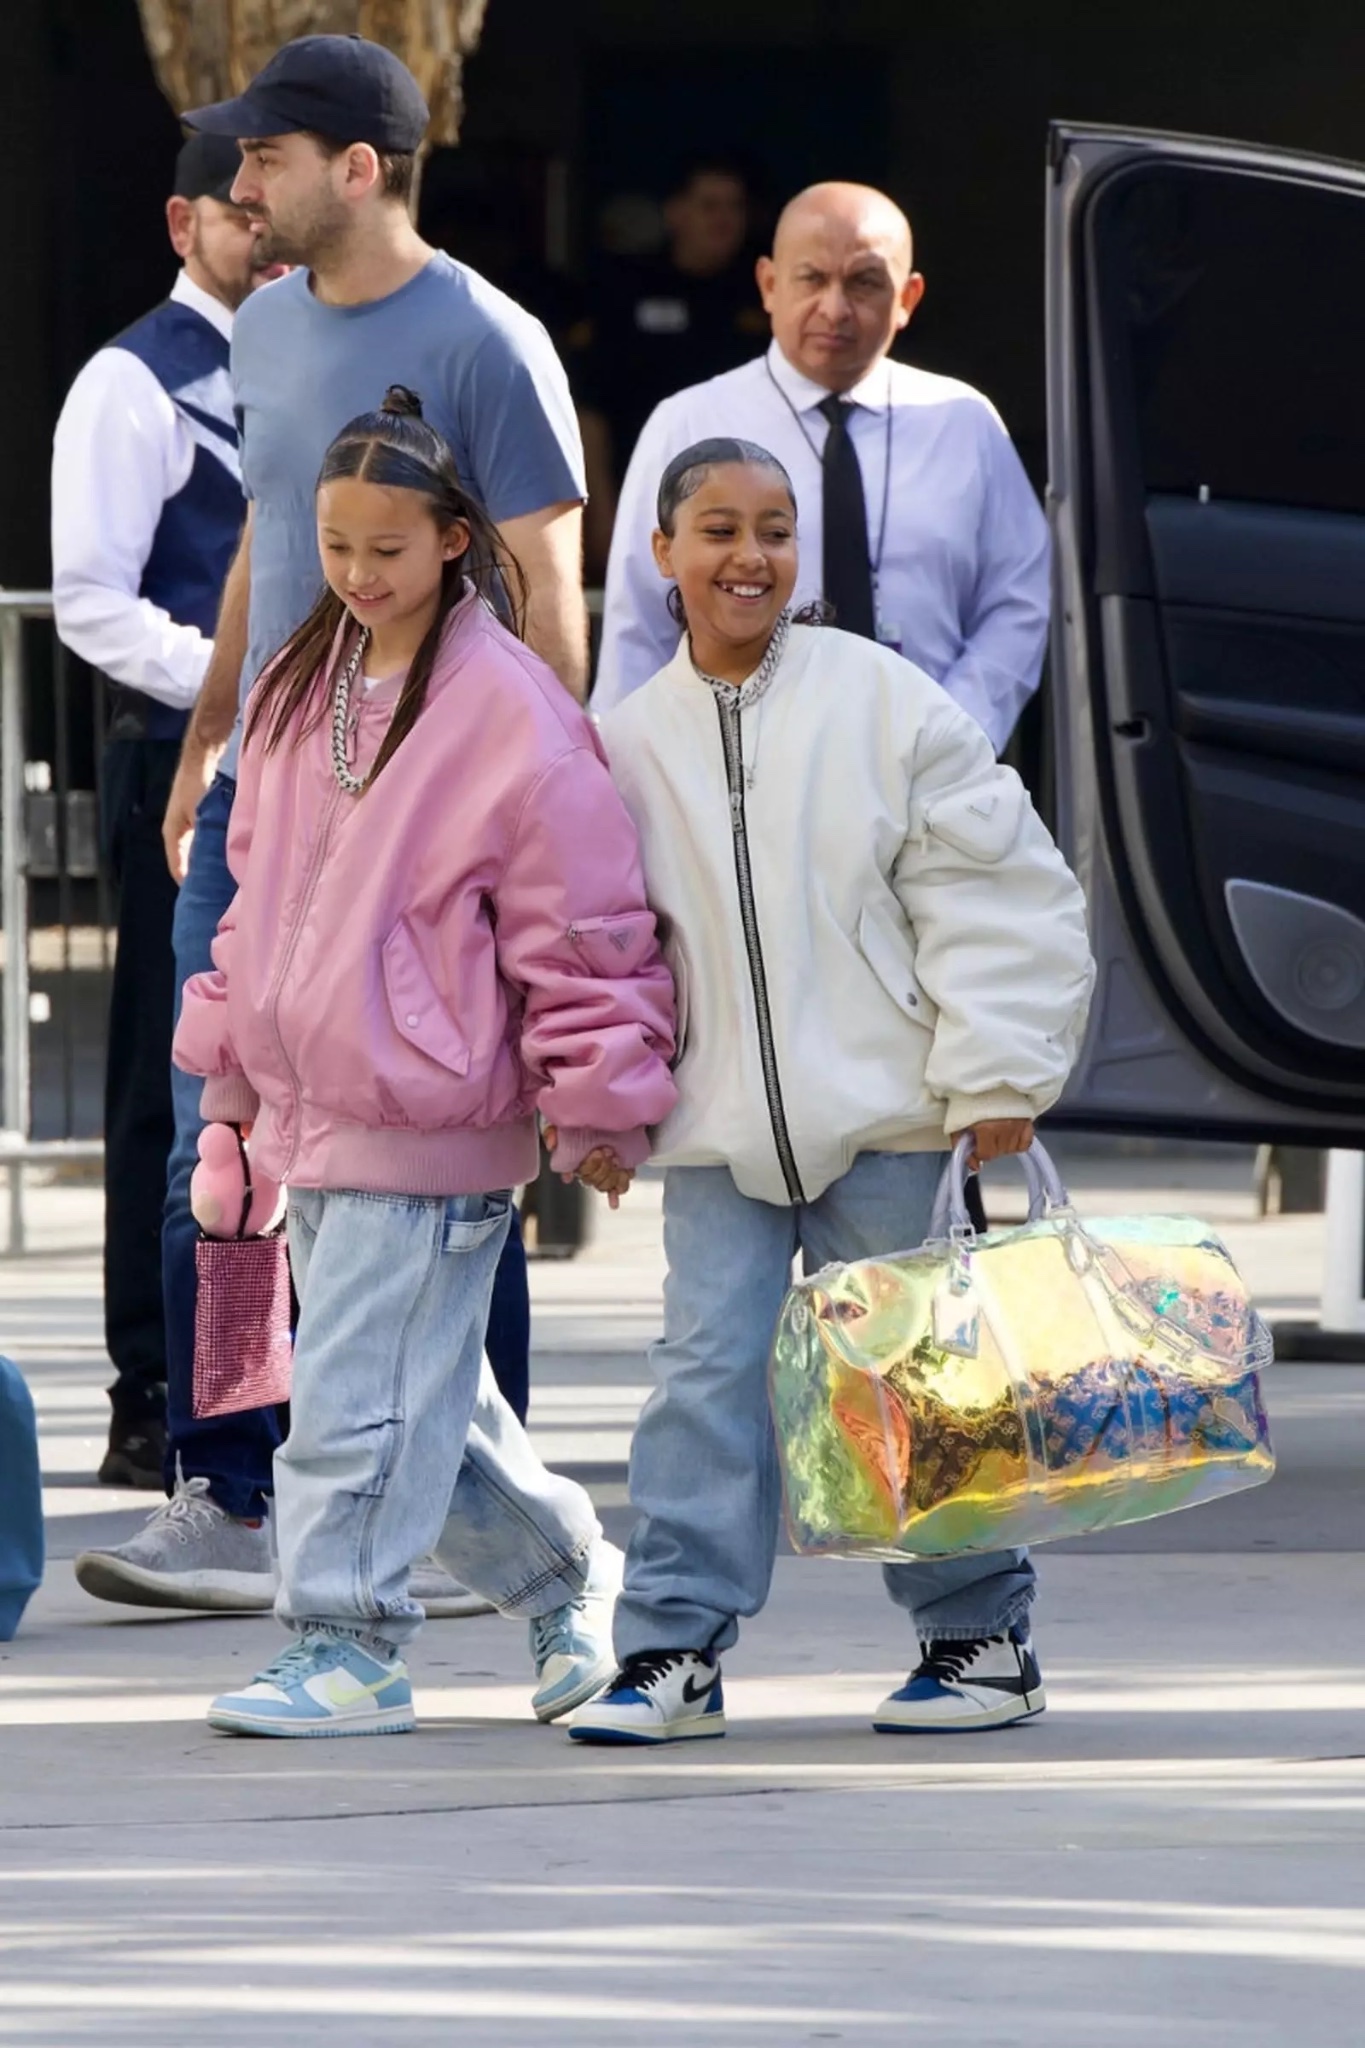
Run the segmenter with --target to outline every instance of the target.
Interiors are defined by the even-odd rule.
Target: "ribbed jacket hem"
[[[427,1131],[330,1125],[304,1135],[292,1161],[276,1127],[257,1135],[253,1149],[261,1170],[288,1181],[289,1186],[427,1197],[489,1192],[533,1181],[539,1169],[539,1144],[534,1119],[530,1118],[485,1129]]]

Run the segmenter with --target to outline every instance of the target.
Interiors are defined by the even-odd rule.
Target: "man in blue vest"
[[[61,641],[112,684],[101,793],[103,850],[118,891],[117,949],[109,1021],[105,1113],[106,1165],[105,1288],[106,1343],[115,1371],[109,1446],[98,1477],[110,1485],[160,1488],[164,1479],[166,1362],[160,1244],[167,1159],[173,1135],[170,1050],[175,991],[171,931],[176,890],[164,860],[160,829],[187,721],[209,664],[219,599],[243,524],[244,505],[229,373],[230,338],[235,310],[267,275],[246,211],[228,200],[241,155],[232,141],[199,134],[183,144],[167,209],[168,235],[183,265],[168,298],[91,358],[71,387],[55,431],[52,491],[53,592]]]

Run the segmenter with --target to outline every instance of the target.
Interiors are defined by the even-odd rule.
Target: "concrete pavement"
[[[772,1603],[727,1662],[729,1738],[650,1755],[582,1751],[526,1718],[528,1671],[523,1632],[497,1619],[431,1624],[413,1652],[421,1732],[384,1742],[244,1743],[210,1736],[201,1719],[208,1694],[265,1659],[278,1639],[270,1618],[189,1618],[98,1606],[73,1586],[74,1550],[133,1529],[148,1501],[92,1486],[102,1413],[94,1196],[67,1188],[34,1197],[35,1256],[0,1271],[0,1339],[30,1374],[42,1411],[52,1567],[18,1641],[0,1648],[0,2040],[51,2043],[527,2043],[955,2041],[968,2048],[1143,2042],[1344,2048],[1365,2038],[1365,1689],[1359,1476],[1365,1464],[1365,1372],[1288,1366],[1269,1385],[1282,1471],[1272,1486],[1226,1504],[1046,1553],[1037,1634],[1052,1706],[1036,1725],[981,1738],[878,1739],[866,1715],[910,1657],[902,1626],[867,1568],[782,1557]],[[579,1262],[537,1267],[535,1434],[546,1457],[586,1478],[614,1535],[625,1534],[624,1446],[647,1381],[641,1351],[658,1322],[657,1186],[643,1183]],[[1273,1311],[1311,1312],[1319,1219],[1254,1220],[1246,1155],[1125,1155],[1073,1145],[1067,1166],[1082,1207],[1186,1206],[1216,1222]]]

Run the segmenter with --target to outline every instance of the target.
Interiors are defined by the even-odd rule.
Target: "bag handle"
[[[974,1235],[966,1207],[966,1180],[975,1170],[968,1165],[976,1138],[968,1130],[958,1138],[939,1184],[929,1230],[929,1241]],[[1070,1207],[1070,1198],[1051,1158],[1037,1136],[1026,1153],[1011,1156],[1019,1158],[1029,1190],[1028,1221],[1037,1221],[1054,1209]]]
[[[230,1126],[236,1139],[243,1175],[243,1201],[235,1241],[241,1242],[246,1238],[248,1221],[254,1194],[249,1158],[245,1141],[240,1124],[235,1123]]]

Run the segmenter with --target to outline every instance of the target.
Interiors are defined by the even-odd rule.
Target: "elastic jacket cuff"
[[[944,1129],[949,1138],[976,1126],[979,1122],[997,1120],[1032,1120],[1039,1113],[1030,1098],[1007,1087],[986,1094],[949,1096],[945,1106]]]
[[[578,1129],[559,1127],[557,1131],[558,1142],[551,1159],[552,1168],[559,1173],[574,1173],[591,1153],[600,1146],[611,1150],[622,1167],[634,1169],[648,1160],[651,1148],[648,1132],[643,1127],[623,1132],[589,1128]]]
[[[228,1075],[207,1077],[201,1094],[200,1115],[205,1122],[239,1123],[253,1122],[259,1113],[260,1097],[243,1075]]]

